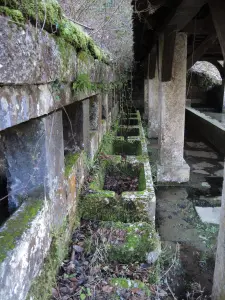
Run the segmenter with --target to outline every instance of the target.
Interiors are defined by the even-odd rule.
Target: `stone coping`
[[[224,131],[225,131],[225,129],[219,121],[210,117],[210,116],[205,115],[204,113],[192,108],[188,107],[186,107],[186,110],[191,112],[201,118],[205,120],[215,126],[219,128]]]

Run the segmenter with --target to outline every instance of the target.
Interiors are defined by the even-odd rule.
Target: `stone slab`
[[[221,208],[219,207],[198,207],[196,206],[195,208],[202,222],[204,223],[219,224],[220,222],[220,214]]]

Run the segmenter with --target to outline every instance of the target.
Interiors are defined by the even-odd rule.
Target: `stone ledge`
[[[73,82],[75,79],[78,73],[86,73],[89,75],[92,82],[100,82],[104,79],[104,82],[110,82],[114,80],[111,67],[101,62],[90,57],[87,62],[80,60],[73,46],[66,42],[61,38],[50,34],[43,30],[38,29],[38,35],[36,32],[36,28],[27,24],[21,27],[14,23],[7,17],[0,16],[0,30],[1,34],[0,39],[0,83],[3,85],[44,84],[58,80],[64,82]]]

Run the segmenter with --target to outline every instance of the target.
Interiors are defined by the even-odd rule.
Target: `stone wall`
[[[79,56],[71,45],[44,31],[35,28],[28,24],[19,26],[6,17],[0,16],[0,62],[0,128],[1,158],[5,163],[8,193],[7,198],[11,216],[4,224],[0,224],[0,299],[12,300],[16,299],[20,300],[25,299],[32,285],[42,270],[44,261],[50,254],[50,247],[54,249],[54,272],[63,258],[63,250],[66,246],[77,216],[77,201],[87,170],[87,160],[92,160],[95,156],[104,135],[117,115],[119,107],[117,93],[113,90],[102,93],[99,89],[92,90],[88,89],[74,90],[73,86],[80,74],[85,74],[89,77],[92,84],[103,82],[107,84],[115,80],[112,67],[90,57],[85,60]],[[63,238],[59,235],[63,229]]]

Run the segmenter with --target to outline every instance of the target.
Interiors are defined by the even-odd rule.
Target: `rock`
[[[76,252],[81,253],[85,250],[84,249],[78,245],[74,245],[73,247]]]
[[[148,264],[154,264],[158,259],[161,253],[161,247],[160,240],[157,244],[157,246],[155,250],[150,252],[147,254],[147,258],[146,260]]]

